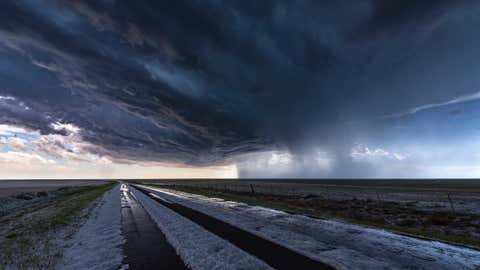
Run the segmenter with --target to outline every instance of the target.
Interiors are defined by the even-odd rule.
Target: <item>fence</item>
[[[336,200],[371,200],[381,202],[398,202],[403,203],[407,206],[413,206],[433,210],[458,212],[480,212],[478,205],[480,205],[480,194],[468,194],[460,193],[450,190],[406,190],[387,188],[381,188],[344,186],[304,184],[276,183],[222,183],[203,182],[199,183],[191,183],[178,185],[177,183],[166,184],[176,186],[186,186],[196,188],[201,188],[221,192],[239,192],[244,194],[259,195],[293,196],[305,199]]]

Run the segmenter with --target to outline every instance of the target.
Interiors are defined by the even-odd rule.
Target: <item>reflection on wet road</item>
[[[128,189],[128,185],[122,184],[121,188],[122,220],[122,227],[126,240],[124,250],[126,257],[123,262],[129,265],[129,269],[166,269],[170,270],[183,269],[188,269],[172,247],[167,241],[164,235],[159,229],[147,213]]]

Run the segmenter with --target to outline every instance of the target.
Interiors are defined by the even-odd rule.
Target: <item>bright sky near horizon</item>
[[[66,131],[65,136],[51,135],[42,135],[37,132],[23,128],[9,125],[0,125],[0,179],[45,179],[58,178],[65,179],[72,178],[77,179],[94,178],[111,179],[140,178],[238,178],[236,165],[201,167],[174,166],[155,162],[147,162],[137,163],[126,160],[113,160],[107,157],[102,157],[88,152],[88,147],[94,147],[82,141],[79,135],[80,129],[70,124],[53,123],[54,129]],[[0,96],[0,100],[6,98]]]

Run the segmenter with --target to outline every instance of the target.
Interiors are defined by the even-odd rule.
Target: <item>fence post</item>
[[[447,193],[447,195],[451,208],[452,212],[456,212],[455,211],[452,199],[451,198],[449,193]]]

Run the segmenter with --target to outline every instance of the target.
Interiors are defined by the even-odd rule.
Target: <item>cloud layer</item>
[[[480,22],[474,13],[479,10],[477,1],[383,1],[369,0],[346,3],[335,1],[239,1],[227,2],[211,0],[150,1],[21,0],[0,2],[0,123],[26,128],[47,136],[58,136],[68,141],[75,134],[77,143],[81,143],[86,154],[132,163],[159,162],[195,166],[239,163],[246,154],[286,150],[302,168],[318,166],[296,161],[317,155],[310,149],[322,149],[332,161],[326,174],[313,168],[307,175],[336,175],[348,171],[348,175],[371,174],[371,169],[356,165],[350,154],[356,143],[390,144],[385,134],[396,128],[397,122],[379,117],[400,111],[417,112],[451,103],[435,103],[435,100],[454,100],[467,94],[478,84],[474,71],[479,64],[470,61],[472,52],[480,45],[480,38],[476,38],[474,25]],[[305,170],[295,165],[287,175],[302,176]],[[57,155],[66,155],[70,152],[56,149]]]

